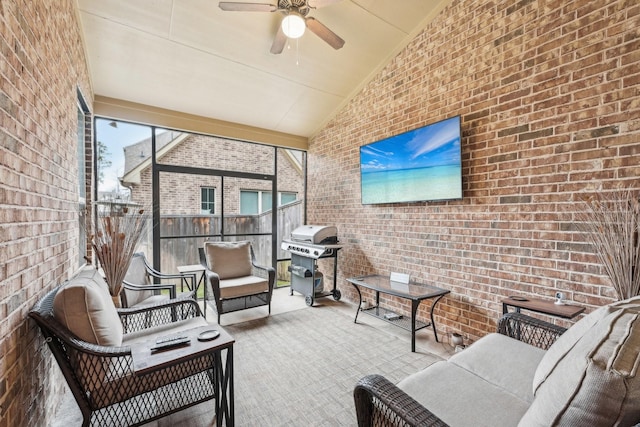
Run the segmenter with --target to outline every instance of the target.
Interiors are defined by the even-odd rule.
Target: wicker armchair
[[[447,424],[389,380],[380,375],[368,375],[357,382],[354,391],[354,399],[359,427],[388,426],[423,426],[446,427]],[[544,349],[548,348],[566,329],[557,326],[519,313],[508,313],[500,319],[498,330],[500,334],[514,338]]]
[[[268,306],[268,313],[271,314],[271,300],[275,283],[275,268],[257,265],[252,245],[244,240],[239,242],[205,242],[204,247],[199,249],[201,262],[205,269],[206,284],[211,285],[219,325],[222,314],[262,306]]]
[[[60,368],[83,415],[83,426],[109,426],[138,425],[154,420],[215,397],[214,383],[215,373],[213,355],[208,354],[141,376],[136,375],[133,370],[133,361],[130,347],[124,344],[119,347],[98,345],[80,339],[54,317],[54,300],[62,285],[48,293],[32,308],[29,315],[38,325]],[[178,324],[194,326],[202,323],[200,308],[193,299],[169,300],[163,304],[117,310],[123,326],[124,336],[143,334],[147,328],[156,328],[157,334],[162,335],[174,330]]]
[[[122,307],[133,307],[158,303],[168,299],[183,298],[189,298],[195,296],[196,284],[196,273],[188,273],[168,274],[162,273],[151,266],[143,253],[135,253],[132,258],[131,262],[123,283],[123,287],[120,296]],[[174,283],[153,283],[157,279],[158,281],[171,280],[180,281],[180,292],[177,291],[177,285]],[[169,290],[169,295],[159,293],[163,290]],[[187,291],[184,290],[186,284]]]

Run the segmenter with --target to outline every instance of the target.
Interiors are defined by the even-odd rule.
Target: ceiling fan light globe
[[[287,14],[282,21],[281,26],[283,31],[288,38],[296,39],[300,37],[304,34],[306,28],[306,24],[303,16],[297,12],[292,11]]]

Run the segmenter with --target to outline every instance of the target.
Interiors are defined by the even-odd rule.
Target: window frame
[[[87,228],[88,212],[93,167],[92,162],[87,160],[88,154],[92,152],[92,119],[90,110],[85,98],[79,89],[77,89],[77,121],[76,136],[77,148],[76,153],[77,157],[78,201],[78,266],[81,267],[87,263],[87,257],[89,254],[88,241],[86,232]]]
[[[216,211],[215,212],[216,206],[215,200],[216,194],[216,187],[200,186],[200,213],[203,215],[214,215]],[[205,201],[203,196],[205,191],[210,192],[211,198]],[[206,204],[212,204],[212,209],[210,209],[206,213],[205,210],[202,206]]]
[[[272,194],[271,190],[258,190],[240,189],[240,199],[239,213],[247,215],[257,215],[262,214],[272,209],[273,207],[267,209],[263,209],[263,200],[271,200]],[[242,193],[256,193],[258,196],[258,213],[249,213],[243,212],[242,199]],[[283,206],[282,199],[282,194],[288,194],[296,196],[294,200],[286,203],[292,203],[298,200],[296,192],[290,192],[286,191],[280,192],[280,190],[277,194],[277,199],[278,207]]]
[[[285,191],[280,191],[282,192],[278,192],[278,207],[282,206],[286,204],[293,203],[298,200],[298,196],[297,192]],[[283,204],[282,197],[282,196],[286,194],[287,195],[291,195],[295,198],[291,201],[289,201]]]

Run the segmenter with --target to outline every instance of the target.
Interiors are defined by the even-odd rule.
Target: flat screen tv
[[[431,124],[360,147],[361,195],[363,204],[378,204],[453,200],[462,199],[461,142],[460,116],[456,116]]]

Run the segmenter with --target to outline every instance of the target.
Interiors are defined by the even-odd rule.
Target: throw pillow
[[[250,242],[245,241],[239,242],[205,242],[204,246],[209,269],[218,274],[221,280],[222,280],[252,275],[252,271]]]
[[[520,422],[519,426],[582,425],[592,427],[616,425],[634,425],[640,418],[640,379],[636,375],[640,358],[640,298],[636,297],[598,309],[578,322],[557,340],[543,357],[534,377],[534,401]]]

